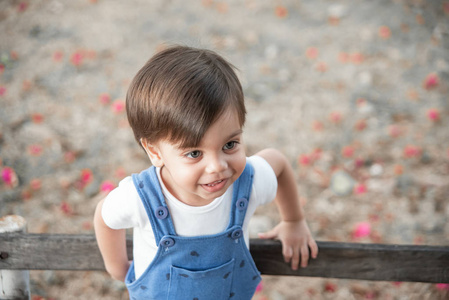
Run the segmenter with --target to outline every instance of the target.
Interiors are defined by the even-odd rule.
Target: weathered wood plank
[[[277,275],[298,276],[340,278],[381,281],[399,281],[445,283],[449,283],[449,247],[433,246],[400,245],[368,244],[326,242],[318,242],[319,250],[319,255],[317,259],[310,262],[308,267],[294,272],[283,260],[281,252],[281,244],[275,241],[259,240],[251,240],[251,252],[258,268],[264,275]]]
[[[29,300],[30,297],[29,270],[4,270],[0,269],[0,299]],[[0,219],[0,234],[12,233],[19,234],[24,234],[27,230],[26,220],[20,216],[6,216],[1,218]],[[7,254],[0,252],[0,260],[7,258]],[[0,243],[0,249],[2,244]]]
[[[281,245],[278,241],[251,239],[251,252],[258,267],[262,274],[271,275],[321,277],[384,281],[405,281],[420,282],[449,283],[449,247],[435,246],[364,244],[325,242],[318,242],[320,250],[319,256],[316,260],[312,260],[307,268],[294,271],[283,260],[281,252]],[[102,259],[93,235],[29,234],[0,234],[0,252],[7,253],[7,258],[0,260],[0,269],[45,270],[104,270]],[[127,237],[128,258],[132,259],[132,237]]]
[[[0,259],[0,269],[15,269],[38,270],[105,270],[101,255],[98,248],[94,235],[75,235],[53,234],[0,234],[0,251],[8,254],[8,259]],[[132,260],[132,238],[127,236],[127,247]]]

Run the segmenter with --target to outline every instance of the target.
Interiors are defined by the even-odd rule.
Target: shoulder
[[[135,224],[135,222],[130,220],[138,220],[142,219],[138,215],[140,214],[142,204],[139,196],[131,176],[129,176],[120,181],[119,185],[106,196],[102,209],[102,215],[105,222],[110,228],[117,229],[135,227],[139,223]]]
[[[253,167],[255,176],[262,177],[262,176],[267,177],[275,178],[276,177],[272,167],[271,166],[263,157],[257,155],[253,155],[253,156],[247,158],[247,163],[248,163]]]
[[[131,176],[128,176],[119,182],[118,186],[109,193],[106,198],[106,201],[118,201],[123,200],[124,195],[132,195],[134,194],[138,196],[137,191],[132,178]]]
[[[263,157],[256,155],[247,158],[247,162],[253,167],[254,171],[252,194],[258,203],[263,204],[267,203],[271,201],[275,198],[277,190],[277,178],[271,166]]]

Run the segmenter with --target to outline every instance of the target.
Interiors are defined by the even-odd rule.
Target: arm
[[[311,234],[305,219],[304,212],[299,201],[297,188],[293,170],[285,156],[278,151],[273,149],[266,149],[255,154],[260,156],[266,160],[271,166],[278,180],[278,189],[276,197],[276,203],[279,209],[281,217],[281,221],[275,228],[268,232],[259,234],[260,238],[268,239],[275,238],[281,240],[283,247],[283,254],[286,262],[290,262],[293,270],[297,270],[300,260],[302,267],[306,267],[309,257],[309,246],[312,258],[316,258],[318,253],[318,247]]]
[[[127,255],[126,242],[126,233],[125,229],[117,230],[112,229],[106,225],[102,217],[101,212],[104,201],[104,199],[98,203],[95,213],[94,220],[94,225],[97,242],[104,261],[107,272],[116,280],[124,281],[129,267],[129,263]]]

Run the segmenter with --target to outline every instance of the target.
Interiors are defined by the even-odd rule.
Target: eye
[[[192,151],[186,154],[186,157],[195,159],[201,156],[202,152],[201,154],[201,151],[197,150],[193,151]]]
[[[223,150],[230,150],[234,148],[235,148],[236,144],[239,144],[235,141],[231,141],[231,142],[226,143],[223,148]]]

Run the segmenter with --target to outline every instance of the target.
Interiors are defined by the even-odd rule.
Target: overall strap
[[[159,182],[155,167],[153,166],[137,174],[133,174],[132,179],[142,201],[146,211],[152,227],[157,245],[158,245],[162,237],[166,235],[176,235],[173,223],[169,215],[169,211]]]
[[[252,166],[247,162],[245,168],[241,175],[234,184],[233,191],[233,200],[231,210],[231,214],[230,227],[236,225],[243,226],[244,221],[246,212],[250,198],[251,194],[252,185],[254,174],[254,170]]]

